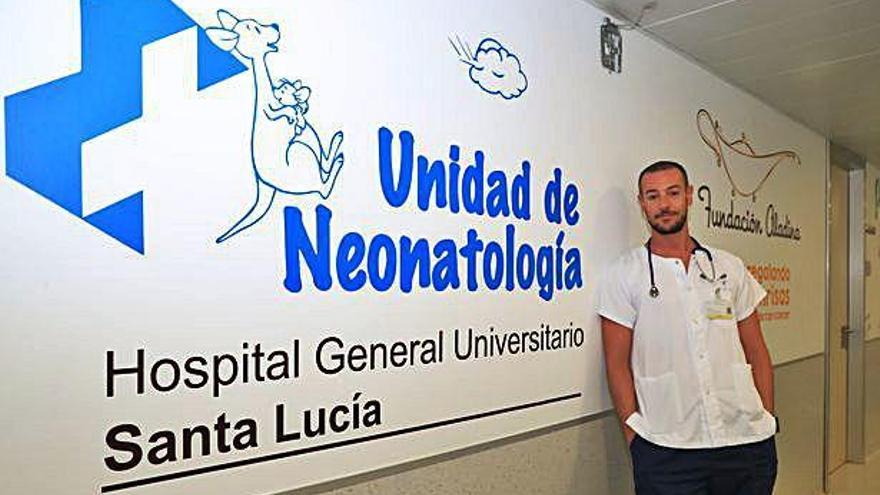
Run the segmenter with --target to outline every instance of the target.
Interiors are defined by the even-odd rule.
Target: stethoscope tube
[[[697,260],[697,265],[700,271],[700,275],[703,279],[714,283],[716,279],[716,271],[713,258],[711,252],[700,244],[696,239],[690,236],[690,240],[694,243],[694,247],[690,253],[695,256],[698,251],[704,252],[710,262],[712,273],[711,280],[706,274]],[[645,244],[650,277],[650,286],[649,293],[650,297],[655,298],[659,297],[660,291],[656,284],[654,268],[653,264],[650,237]]]

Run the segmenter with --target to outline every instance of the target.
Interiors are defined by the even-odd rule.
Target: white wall
[[[598,65],[598,28],[604,15],[581,2],[290,2],[262,0],[233,11],[281,27],[280,52],[269,57],[273,77],[302,78],[312,89],[308,118],[327,143],[333,130],[344,130],[345,165],[330,199],[281,194],[263,221],[220,246],[213,240],[251,205],[254,179],[250,156],[253,92],[251,74],[242,74],[200,93],[194,91],[195,36],[191,30],[144,48],[144,117],[83,145],[86,208],[96,209],[124,193],[145,190],[146,256],[134,253],[4,175],[0,180],[0,310],[4,315],[0,344],[0,393],[13,407],[0,408],[0,423],[17,425],[8,432],[0,463],[15,492],[83,492],[136,480],[427,425],[428,430],[146,486],[140,493],[271,492],[328,480],[478,444],[609,409],[591,295],[602,266],[648,235],[634,200],[637,171],[658,158],[676,159],[688,166],[694,185],[711,187],[714,208],[752,214],[764,224],[768,206],[790,216],[801,232],[798,241],[706,227],[705,204],[696,200],[690,218],[697,238],[741,255],[747,264],[788,268],[789,280],[767,282],[785,296],[761,310],[776,317],[763,325],[775,362],[781,363],[822,352],[824,313],[816,298],[824,284],[824,139],[637,33],[627,31],[623,74],[609,74]],[[518,241],[549,246],[564,231],[564,248],[580,252],[583,286],[557,291],[548,302],[535,289],[415,291],[341,290],[337,278],[329,292],[316,289],[307,275],[301,293],[285,290],[283,206],[295,206],[304,212],[306,229],[312,229],[319,203],[333,210],[331,244],[335,250],[345,232],[427,239],[432,246],[444,238],[463,243],[471,227],[485,240],[503,241],[507,224],[515,224]],[[377,135],[382,126],[397,134],[405,129],[415,135],[416,153],[445,161],[451,144],[459,144],[464,167],[479,149],[486,153],[486,171],[502,170],[512,177],[525,159],[531,163],[532,220],[523,221],[418,209],[412,198],[399,209],[387,204],[380,189]],[[134,394],[132,380],[118,381],[119,394],[106,395],[107,350],[128,366],[142,348],[149,361],[242,352],[242,343],[288,349],[297,338],[302,348],[302,375],[295,380],[231,385],[217,399],[204,389]],[[231,419],[255,418],[260,447],[182,460],[111,473],[103,459],[128,455],[106,445],[105,434],[120,423],[134,423],[147,433],[212,423],[223,412]],[[364,343],[433,338],[441,329],[446,333],[444,362],[376,372],[323,374],[315,367],[314,348],[328,336]],[[696,115],[707,108],[730,139],[745,132],[757,152],[793,150],[801,164],[781,163],[754,198],[731,197],[731,184],[697,131]],[[583,328],[582,346],[463,362],[452,355],[452,331],[471,327],[482,333],[537,329],[542,325]],[[275,442],[273,411],[279,402],[293,411],[372,400],[382,403],[382,425],[283,445]],[[518,57],[529,84],[522,96],[507,100],[479,89],[448,41],[458,35],[474,49],[481,39],[494,36]],[[556,166],[579,191],[578,224],[558,226],[544,220],[543,191]],[[63,75],[78,64],[79,53],[51,42],[29,45],[29,58],[47,74]],[[11,6],[2,21],[31,36],[46,29],[39,2]],[[11,94],[47,80],[25,64],[4,77],[1,94]],[[572,399],[440,427],[437,422],[568,395],[582,394]],[[738,185],[758,184],[763,168],[749,160],[734,159],[730,169]],[[225,3],[181,1],[179,6],[204,25],[217,25],[213,13]]]
[[[880,227],[880,219],[877,214],[880,210],[880,172],[874,164],[868,163],[866,167],[865,182],[865,220],[868,231],[865,237],[865,259],[870,268],[870,273],[866,273],[865,287],[866,339],[873,340],[880,337],[880,271],[880,235],[877,231]]]
[[[870,163],[866,166],[865,183],[865,221],[868,232],[865,237],[865,250],[866,266],[870,266],[870,272],[866,272],[865,287],[865,335],[867,342],[865,349],[866,396],[865,441],[867,455],[880,450],[880,388],[878,380],[880,365],[880,296],[880,233],[876,233],[880,226],[880,172],[875,164]]]

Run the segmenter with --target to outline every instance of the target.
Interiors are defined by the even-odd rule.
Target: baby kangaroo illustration
[[[340,148],[344,137],[342,131],[335,132],[326,151],[315,129],[303,118],[304,111],[300,111],[299,118],[293,118],[290,101],[279,101],[280,90],[289,83],[283,79],[278,86],[274,85],[266,61],[267,54],[278,51],[277,44],[281,37],[278,24],[262,24],[252,19],[239,19],[225,10],[220,10],[217,15],[221,26],[207,28],[206,33],[213,42],[223,50],[236,53],[249,61],[253,73],[255,93],[251,141],[251,155],[256,185],[256,198],[252,207],[227,231],[215,241],[221,243],[259,222],[269,210],[278,191],[294,195],[317,194],[326,200],[330,195],[345,160]]]

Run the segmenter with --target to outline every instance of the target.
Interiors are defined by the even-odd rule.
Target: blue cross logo
[[[82,71],[6,97],[5,103],[6,155],[6,174],[10,177],[139,253],[144,254],[143,191],[124,197],[99,211],[83,216],[82,160],[81,146],[85,142],[143,116],[141,47],[197,25],[194,21],[169,0],[81,0],[82,35]],[[216,47],[199,26],[197,42],[198,91],[247,70],[236,58]],[[45,124],[51,117],[52,125]]]

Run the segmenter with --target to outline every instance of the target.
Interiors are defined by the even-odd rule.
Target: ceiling
[[[655,0],[656,6],[644,12],[640,25],[648,34],[684,53],[721,77],[745,89],[766,102],[874,163],[880,163],[880,0]],[[649,0],[587,0],[619,19],[636,20]]]

